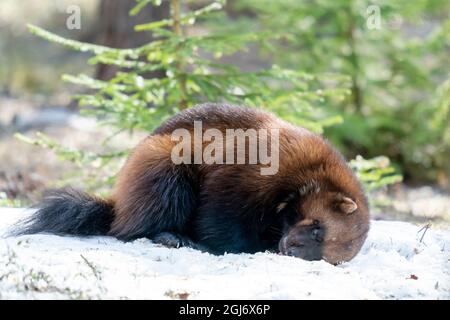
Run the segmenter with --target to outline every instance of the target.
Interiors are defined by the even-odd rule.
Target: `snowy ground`
[[[354,260],[336,267],[323,262],[309,262],[294,258],[267,253],[215,256],[190,249],[167,249],[154,244],[150,240],[142,239],[129,243],[124,243],[109,237],[80,238],[45,235],[24,236],[12,238],[0,238],[0,299],[7,299],[79,299],[282,299],[450,299],[450,231],[427,230],[425,236],[418,226],[402,222],[373,221],[371,231],[363,249]],[[0,235],[4,235],[7,229],[26,213],[19,209],[0,209]]]

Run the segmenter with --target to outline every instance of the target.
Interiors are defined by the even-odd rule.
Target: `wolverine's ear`
[[[350,198],[345,196],[341,196],[337,201],[337,207],[342,213],[346,214],[350,214],[354,212],[357,208],[357,203],[356,205],[355,201]]]

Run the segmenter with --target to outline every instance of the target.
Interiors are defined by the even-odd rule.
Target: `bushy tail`
[[[62,235],[80,235],[84,236],[95,235],[104,235],[109,231],[111,223],[113,219],[113,206],[110,202],[70,188],[66,188],[49,192],[37,206],[37,211],[28,218],[18,224],[17,229],[11,233],[14,235],[19,235],[41,233],[46,233]]]

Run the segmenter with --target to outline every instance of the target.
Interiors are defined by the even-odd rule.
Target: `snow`
[[[187,248],[170,249],[159,246],[146,239],[125,243],[110,237],[95,237],[85,238],[48,235],[34,235],[15,237],[5,237],[12,224],[31,212],[23,209],[0,209],[0,299],[216,299],[450,299],[450,231],[427,230],[424,236],[420,226],[403,222],[373,221],[368,239],[358,256],[351,261],[338,266],[333,266],[323,261],[311,262],[272,253],[212,255]]]

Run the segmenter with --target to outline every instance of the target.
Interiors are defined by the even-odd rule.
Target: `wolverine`
[[[352,259],[360,250],[368,234],[370,218],[367,200],[360,184],[341,154],[321,136],[282,120],[267,112],[254,108],[208,103],[182,111],[165,122],[134,148],[118,175],[110,196],[105,199],[69,188],[49,192],[37,206],[37,211],[18,227],[16,234],[45,233],[82,236],[109,235],[125,241],[146,237],[157,243],[170,247],[190,247],[218,255],[226,253],[252,253],[270,251],[307,260],[324,260],[332,264],[338,264]],[[217,133],[225,133],[228,129],[264,130],[277,133],[277,145],[269,145],[269,154],[278,156],[277,171],[272,174],[262,174],[261,168],[269,166],[261,161],[249,163],[249,151],[245,156],[245,163],[237,160],[237,151],[233,163],[207,163],[194,158],[194,150],[207,149],[207,142],[182,150],[182,157],[191,161],[173,161],[174,149],[179,143],[172,134],[177,130],[194,133],[194,124],[202,123],[202,133],[212,128]],[[211,153],[216,157],[226,150],[218,148]],[[236,147],[238,143],[227,138],[225,142]],[[244,146],[251,150],[250,142]],[[267,138],[268,143],[275,140]]]

